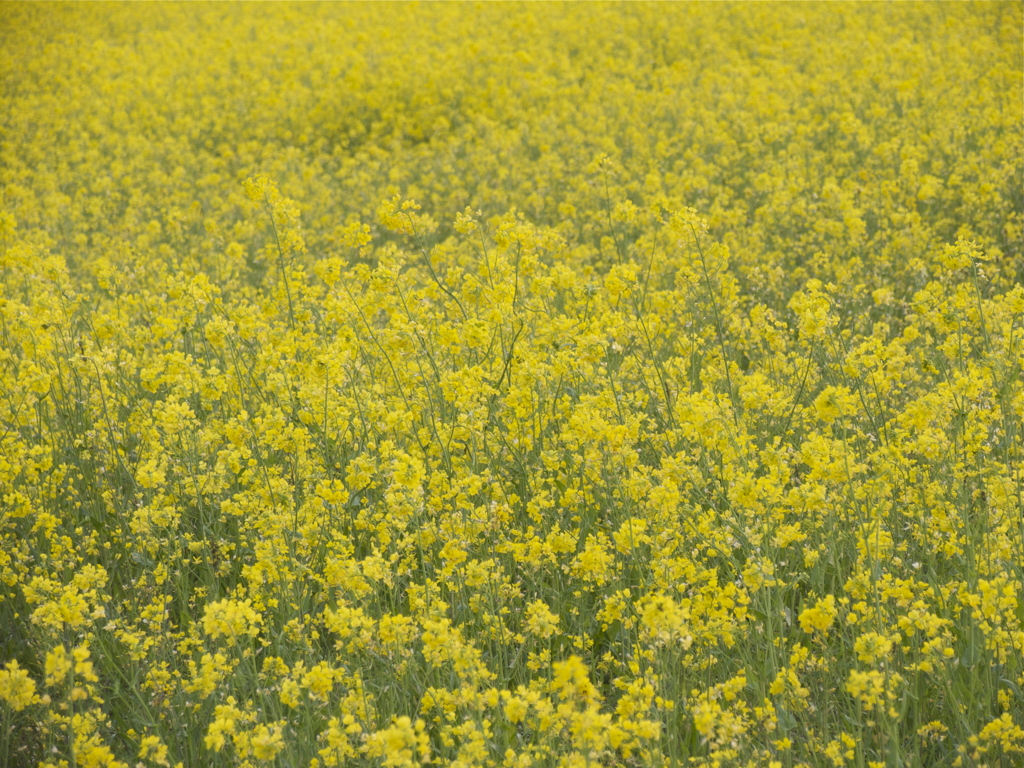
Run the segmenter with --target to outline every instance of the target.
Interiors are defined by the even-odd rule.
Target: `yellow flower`
[[[697,765],[874,765],[906,746],[908,758],[979,765],[1020,761],[1021,528],[1024,319],[1020,3],[956,4],[741,4],[726,14],[712,4],[237,5],[3,4],[0,152],[0,612],[20,664],[0,662],[0,763],[118,767],[118,755],[153,767],[192,753],[197,734],[214,764],[531,766],[653,765],[685,754]],[[968,675],[988,663],[1000,674]]]
[[[422,720],[417,720],[414,726],[410,718],[404,716],[393,719],[392,725],[373,734],[369,739],[365,748],[367,754],[373,757],[382,757],[384,766],[391,768],[412,768],[419,765],[421,761],[425,762],[429,756],[429,738],[425,731],[425,725]]]
[[[520,697],[515,696],[511,696],[506,700],[504,710],[506,716],[511,723],[520,723],[525,717],[528,711],[528,703]]]
[[[531,603],[527,606],[526,617],[526,627],[528,632],[544,639],[549,638],[558,631],[559,617],[551,612],[543,601],[538,600]]]
[[[293,709],[299,707],[301,691],[299,684],[295,680],[288,678],[282,682],[279,697],[282,703]]]
[[[689,648],[694,640],[688,626],[689,610],[679,604],[669,595],[659,594],[650,596],[644,600],[640,621],[646,635],[660,645],[668,643],[679,642],[684,649]]]
[[[853,417],[856,413],[857,403],[855,398],[846,387],[839,387],[832,386],[824,388],[814,401],[815,414],[820,421],[830,423],[836,419]]]
[[[73,650],[72,655],[74,659],[74,672],[77,680],[82,680],[88,682],[97,682],[98,678],[95,674],[92,662],[89,660],[91,655],[87,646],[78,646]]]
[[[993,746],[997,745],[1005,755],[1017,754],[1024,755],[1024,728],[1015,723],[1010,713],[1003,713],[1000,717],[987,724],[978,735],[979,741]]]
[[[139,759],[148,761],[161,766],[169,767],[170,764],[167,758],[168,748],[161,740],[158,736],[152,735],[143,738],[140,743],[140,749],[138,755]]]
[[[308,690],[311,698],[318,701],[325,702],[334,685],[336,673],[327,663],[317,663],[302,677],[302,686]]]
[[[882,672],[875,670],[864,672],[856,670],[851,670],[845,689],[862,703],[865,709],[873,709],[882,703],[885,690],[885,677]]]
[[[234,697],[229,696],[226,704],[216,706],[214,713],[214,717],[208,728],[204,741],[206,747],[218,752],[225,746],[227,737],[233,737],[236,733],[236,727],[239,722],[245,719],[245,714],[236,706],[237,702]]]
[[[63,681],[71,670],[73,665],[63,645],[59,645],[46,654],[45,667],[46,682],[47,686],[53,686],[57,685]]]
[[[277,724],[271,727],[263,725],[258,726],[250,736],[250,743],[255,757],[260,760],[269,761],[274,759],[285,747],[281,725]]]
[[[824,286],[820,280],[812,279],[807,282],[806,292],[796,292],[790,301],[789,306],[798,316],[799,326],[801,337],[810,340],[820,340],[837,323],[831,312],[831,300],[829,295],[833,286]]]
[[[550,685],[551,690],[558,693],[559,698],[563,699],[578,698],[586,702],[599,697],[598,691],[590,681],[587,667],[579,656],[574,655],[561,662],[555,662],[552,667],[553,675]]]
[[[813,607],[803,610],[799,617],[799,622],[803,631],[808,633],[815,632],[826,633],[831,627],[837,615],[836,601],[834,595],[827,595],[826,597],[817,601]]]
[[[34,680],[29,676],[27,671],[20,668],[17,661],[13,660],[8,662],[0,673],[0,699],[15,711],[19,711],[39,700],[35,692],[36,688]]]
[[[203,631],[213,639],[224,636],[230,645],[235,645],[239,638],[246,636],[255,637],[259,634],[260,617],[252,607],[252,600],[239,601],[230,599],[224,599],[206,605],[204,610],[203,623]]]
[[[854,648],[859,660],[866,663],[874,663],[887,658],[893,647],[893,643],[891,639],[874,632],[863,633],[855,642]]]

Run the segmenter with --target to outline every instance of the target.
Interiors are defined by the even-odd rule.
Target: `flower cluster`
[[[1015,765],[1024,753],[1024,237],[1021,3],[960,4],[383,4],[4,4],[0,51],[0,764],[42,766],[451,766],[455,767]]]

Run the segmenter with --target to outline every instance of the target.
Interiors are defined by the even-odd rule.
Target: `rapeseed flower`
[[[12,660],[5,665],[4,669],[0,671],[0,697],[6,705],[17,712],[39,701],[36,691],[35,681],[31,678],[26,670],[20,668],[17,661]]]
[[[954,5],[681,4],[285,5],[5,5],[0,34],[0,402],[0,625],[8,630],[0,665],[0,763],[58,765],[184,764],[395,765],[983,765],[1020,757],[1024,634],[1021,508],[1024,124],[1019,2]]]

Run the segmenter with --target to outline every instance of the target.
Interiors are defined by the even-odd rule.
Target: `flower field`
[[[430,766],[458,768],[740,766],[1024,766],[1024,3],[891,4],[0,4],[0,24],[0,766],[60,768]]]

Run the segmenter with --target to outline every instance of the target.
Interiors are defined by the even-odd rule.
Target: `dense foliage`
[[[142,5],[0,3],[0,764],[19,766],[732,766],[1012,766],[1024,759],[1024,238],[1024,111],[1021,2],[960,4]]]

